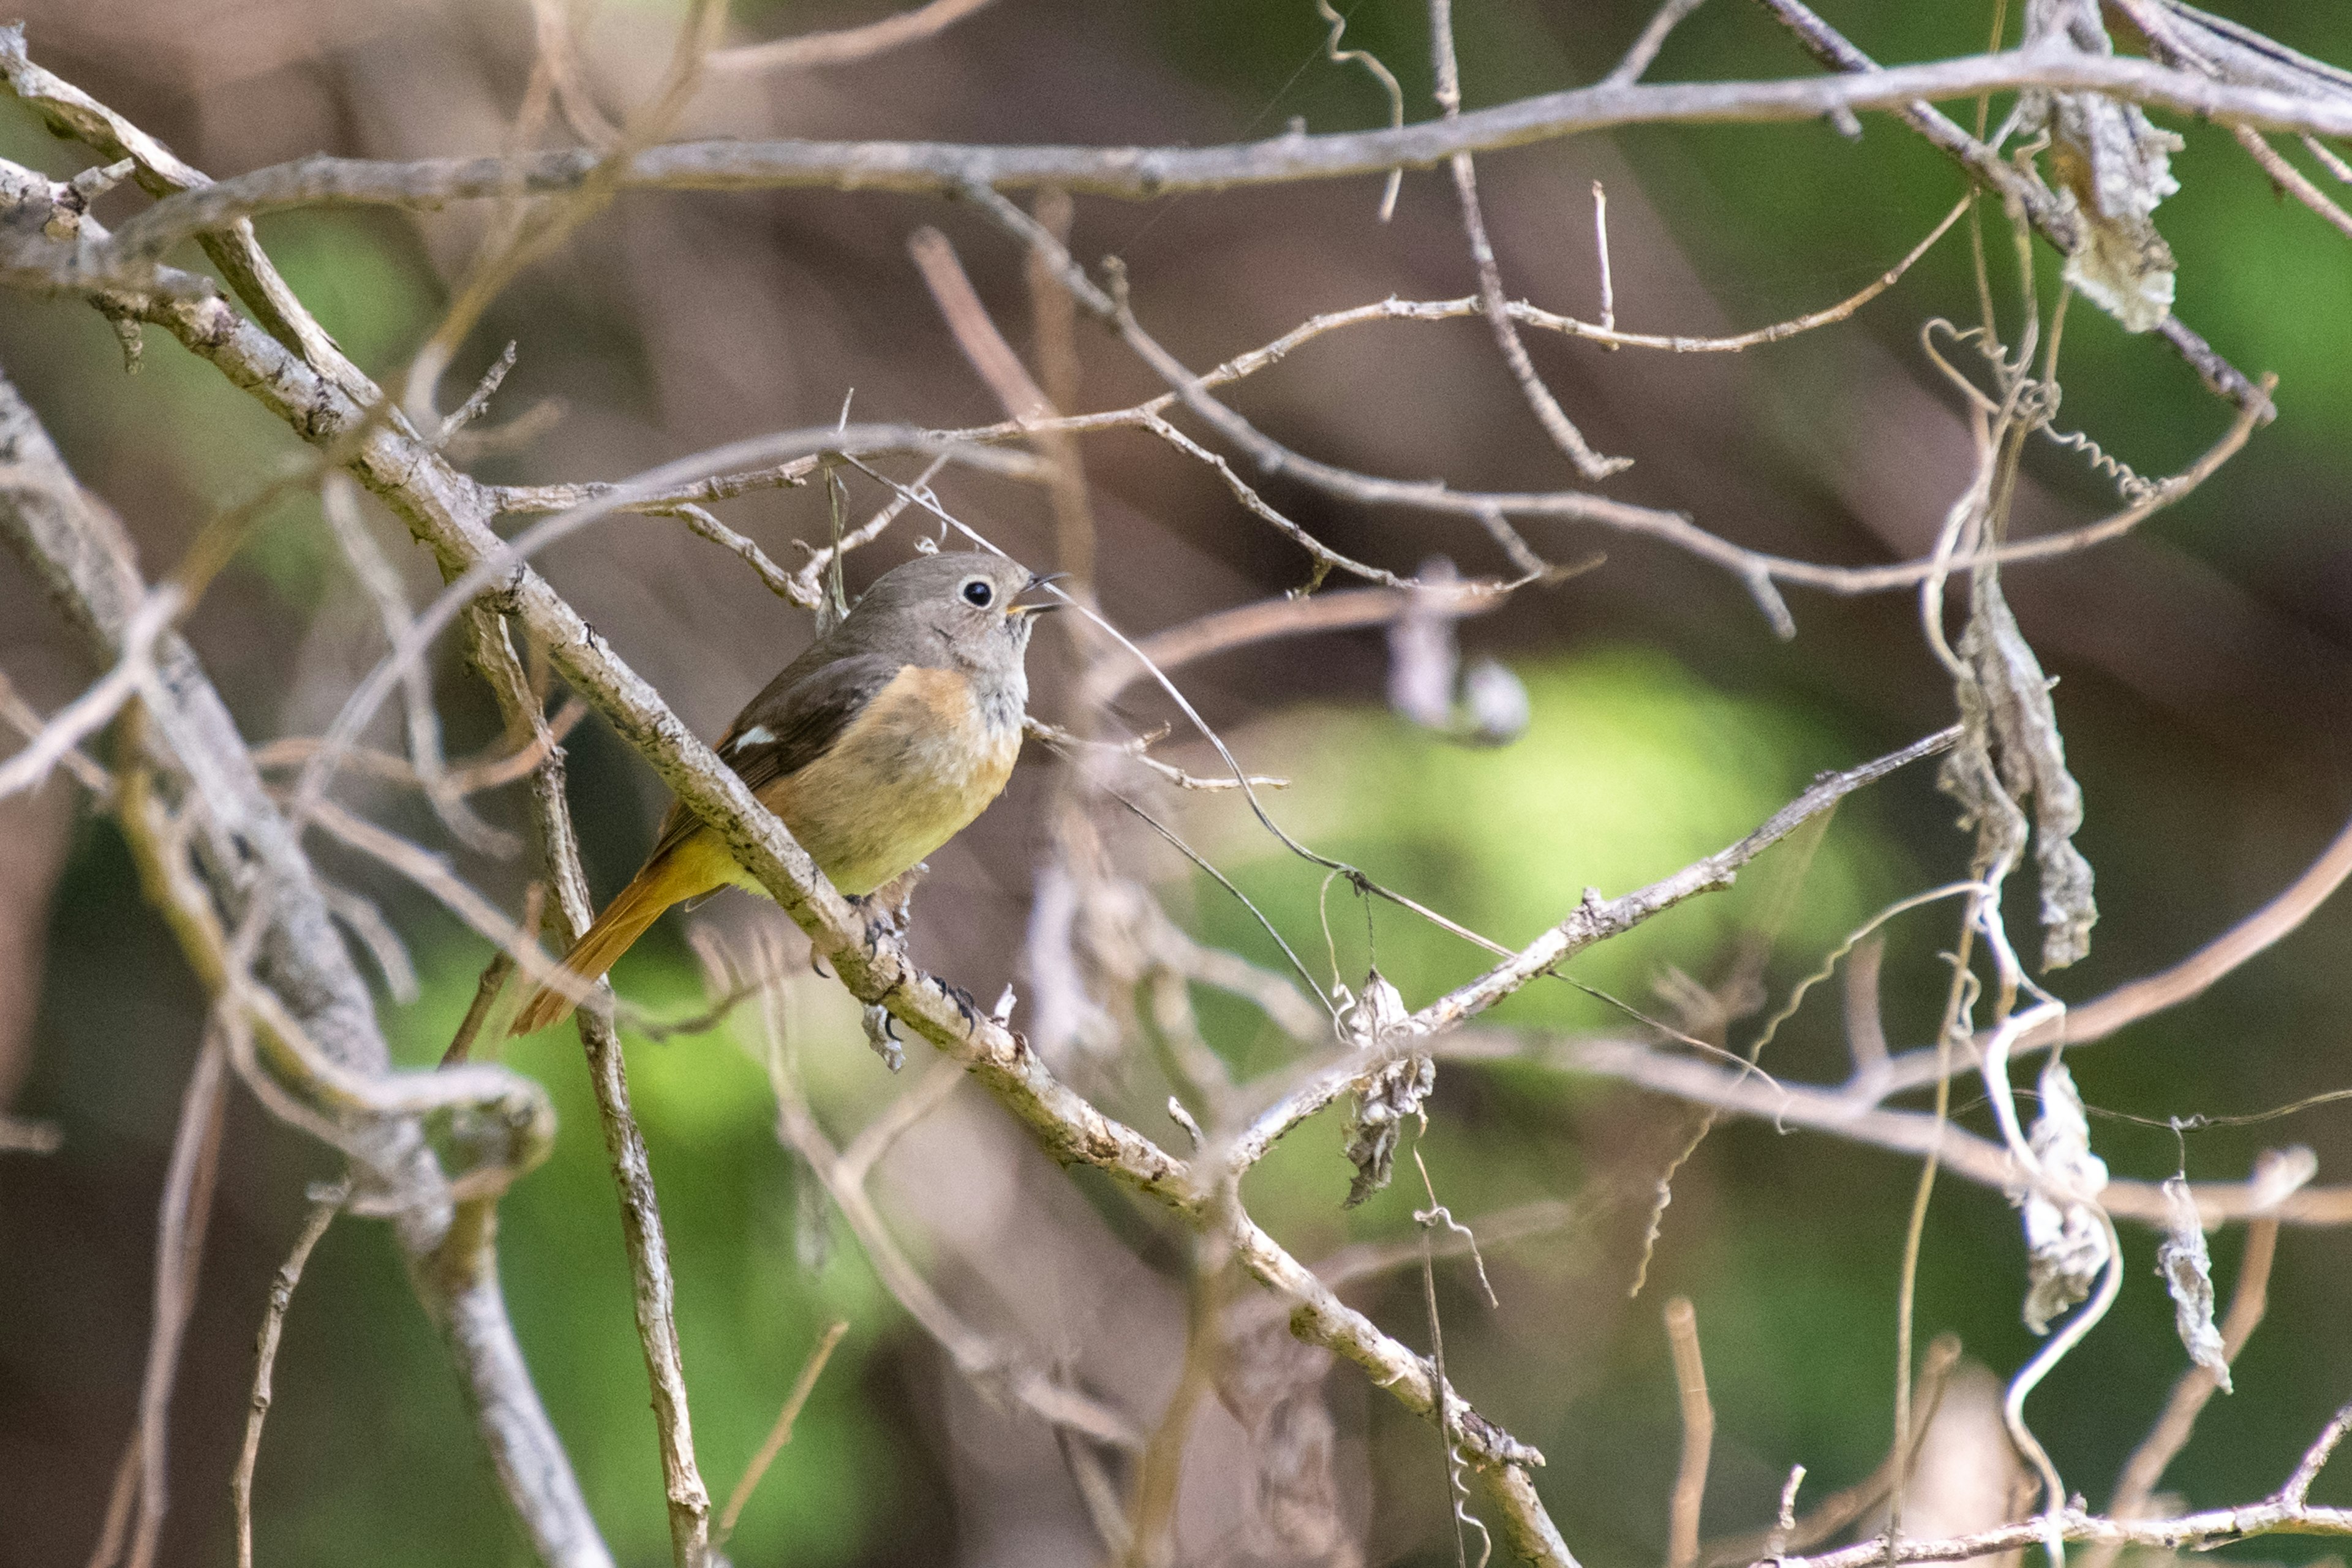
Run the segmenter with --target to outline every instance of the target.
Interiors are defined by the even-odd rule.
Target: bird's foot
[[[911,902],[914,890],[928,866],[919,863],[908,872],[868,894],[852,898],[850,901],[860,913],[868,946],[880,946],[886,942],[903,950],[909,937],[911,926]]]

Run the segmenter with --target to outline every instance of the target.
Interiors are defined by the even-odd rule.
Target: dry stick
[[[730,551],[750,566],[770,591],[803,608],[814,607],[804,601],[807,594],[794,577],[771,558],[754,541],[732,529],[699,505],[683,501],[667,511],[687,523],[691,531]]]
[[[320,890],[333,917],[366,948],[383,974],[388,993],[395,1002],[404,1005],[416,1001],[420,990],[414,965],[400,937],[375,903],[362,895],[320,878]]]
[[[1603,184],[1597,179],[1592,182],[1595,240],[1599,271],[1601,328],[1605,332],[1613,333],[1615,327],[1614,292],[1607,217],[1607,199]]]
[[[1854,769],[1821,774],[1809,789],[1738,842],[1645,888],[1603,901],[1593,889],[1564,921],[1498,965],[1411,1016],[1373,1052],[1354,1051],[1334,1061],[1312,1064],[1297,1075],[1298,1081],[1274,1099],[1233,1144],[1230,1156],[1239,1169],[1255,1163],[1293,1128],[1356,1087],[1364,1076],[1411,1052],[1422,1050],[1587,947],[1619,935],[1689,899],[1732,887],[1740,869],[1766,849],[1832,808],[1848,795],[1916,761],[1941,752],[1958,741],[1960,731],[1957,725]],[[1733,1081],[1745,1083],[1754,1069],[1743,1062]]]
[[[2220,1386],[2210,1371],[2201,1364],[2191,1364],[2177,1382],[2158,1421],[2125,1464],[2107,1512],[2114,1518],[2129,1521],[2144,1515],[2170,1462],[2187,1444],[2200,1412]],[[2280,1222],[2273,1216],[2263,1216],[2250,1226],[2237,1280],[2221,1329],[2224,1363],[2232,1364],[2265,1313],[2267,1287],[2276,1250]],[[2101,1546],[2084,1554],[2084,1568],[2110,1568],[2120,1549]]]
[[[2131,1521],[2089,1515],[2068,1507],[2053,1519],[2040,1517],[1943,1540],[1869,1541],[1811,1557],[1796,1556],[1777,1559],[1776,1568],[1867,1568],[1877,1563],[1961,1562],[2017,1552],[2043,1542],[2053,1523],[2062,1540],[2104,1545],[2147,1547],[2172,1552],[2197,1551],[2277,1533],[2314,1536],[2352,1537],[2352,1510],[2313,1506],[2307,1502],[2307,1489],[2352,1425],[2352,1405],[2338,1410],[2299,1461],[2294,1473],[2278,1490],[2256,1501],[2162,1520]]]
[[[979,443],[1023,438],[1031,429],[1010,420],[968,431],[945,432],[903,424],[831,424],[822,427],[835,439],[833,447],[803,447],[803,453],[737,471],[686,477],[664,486],[607,481],[481,487],[496,513],[541,514],[563,511],[592,501],[611,500],[614,511],[663,516],[684,505],[720,501],[763,490],[802,488],[830,458],[853,453],[867,457],[899,452],[938,456],[1002,477],[1041,482],[1048,477],[1045,467],[1033,454],[998,451]],[[1072,431],[1139,425],[1140,416],[1125,410],[1109,415],[1078,416],[1060,423]]]
[[[135,163],[137,184],[156,198],[208,185],[211,180],[159,142],[78,88],[33,63],[26,57],[21,26],[0,29],[0,73],[10,90],[42,117],[53,132],[90,145],[110,163],[126,159]],[[273,339],[301,356],[308,365],[345,393],[360,396],[370,384],[306,310],[259,247],[250,220],[242,219],[200,236],[200,247]]]
[[[1414,589],[1376,588],[1327,591],[1305,597],[1280,596],[1205,615],[1138,640],[1145,659],[1167,672],[1193,661],[1276,638],[1385,625],[1415,609],[1424,614],[1436,607],[1455,617],[1478,615],[1500,606],[1508,595],[1490,584],[1467,584]],[[1140,661],[1110,658],[1088,674],[1084,700],[1096,707],[1111,701],[1149,672]]]
[[[572,7],[564,0],[531,0],[536,26],[534,72],[543,73],[558,110],[576,136],[592,148],[608,148],[618,139],[620,132],[600,109],[582,75],[577,47],[572,34]],[[527,110],[520,120],[529,128],[535,116]]]
[[[1171,784],[1188,791],[1225,792],[1249,787],[1285,788],[1290,781],[1282,777],[1251,774],[1241,780],[1229,775],[1201,777],[1148,754],[1148,747],[1155,737],[1146,736],[1122,742],[1087,739],[1059,726],[1033,718],[1024,718],[1023,733],[1069,756],[1085,750],[1122,757],[1148,769]]]
[[[1666,1568],[1695,1568],[1698,1561],[1701,1513],[1714,1433],[1714,1415],[1708,1393],[1693,1305],[1685,1297],[1675,1297],[1666,1303],[1663,1314],[1672,1352],[1681,1416],[1682,1446],[1671,1501]]]
[[[419,664],[411,668],[403,681],[402,697],[412,766],[427,800],[445,826],[468,848],[504,858],[520,847],[513,836],[481,820],[450,783],[442,752],[439,720],[433,704],[430,669]],[[410,621],[410,612],[399,572],[373,538],[361,513],[355,481],[339,468],[326,473],[320,482],[321,512],[352,574],[376,608],[386,643],[398,645]]]
[[[2352,216],[2268,143],[2262,133],[2245,126],[2231,127],[2236,140],[2279,187],[2294,195],[2300,202],[2347,237],[2352,237]]]
[[[712,52],[708,68],[716,72],[743,73],[823,68],[856,63],[931,37],[986,6],[992,0],[931,0],[919,7],[862,26],[810,34]]]
[[[1432,167],[1454,156],[1641,124],[1806,121],[1862,110],[1906,114],[1918,102],[2025,89],[2097,92],[2217,122],[2336,137],[2352,135],[2352,103],[2222,83],[2136,58],[2092,56],[2069,48],[2031,48],[1828,78],[1584,87],[1391,130],[1273,138],[1255,142],[1205,147],[987,146],[934,142],[678,142],[646,149],[618,174],[620,188],[766,189],[811,186],[946,195],[979,184],[999,191],[1059,184],[1074,192],[1145,200],[1190,192],[1385,174],[1394,166]],[[78,280],[112,287],[144,281],[124,275],[185,238],[244,217],[309,205],[433,205],[522,192],[541,196],[580,189],[602,160],[574,148],[501,157],[388,163],[310,156],[168,197],[124,226],[110,246],[64,265]],[[2054,197],[2039,185],[2037,205],[2055,212]],[[1969,149],[1971,172],[1994,180]],[[1841,37],[1836,46],[1866,61]],[[1779,10],[1795,0],[1766,0]]]
[[[593,987],[547,956],[538,946],[536,932],[524,921],[509,920],[502,910],[458,876],[442,857],[329,800],[314,805],[310,821],[331,837],[395,870],[432,896],[477,932],[509,954],[534,984],[553,986],[576,998],[593,994]]]
[[[1885,948],[1884,936],[1874,936],[1853,945],[1845,972],[1843,1000],[1843,1022],[1854,1066],[1852,1082],[1858,1090],[1875,1082],[1886,1072],[1889,1060],[1880,1003],[1880,977]]]
[[[739,1517],[758,1485],[784,1446],[791,1441],[796,1421],[835,1347],[850,1327],[847,1320],[836,1320],[824,1330],[806,1358],[770,1433],[749,1464],[724,1508],[709,1544],[715,1552],[731,1537]]]
[[[946,237],[934,227],[917,228],[908,245],[926,285],[963,354],[1015,422],[1053,416],[1055,410],[990,319]]]
[[[1602,86],[1622,86],[1637,82],[1655,58],[1671,31],[1700,5],[1704,0],[1664,0],[1616,67],[1602,80]]]
[[[478,980],[477,992],[439,1064],[446,1068],[469,1059],[472,1047],[492,1010],[493,1005],[516,967],[514,953],[501,945],[488,962]],[[518,938],[533,936],[540,931],[546,889],[546,883],[534,879],[526,889],[522,910],[517,923]],[[499,1037],[492,1036],[494,1045]]]
[[[285,1316],[310,1254],[349,1197],[347,1183],[315,1199],[291,1250],[274,1278],[257,1345],[257,1364],[239,1458],[229,1483],[236,1531],[238,1568],[253,1568],[252,1491],[263,1425],[273,1400],[273,1373]]]
[[[4,671],[0,671],[0,719],[5,719],[26,742],[41,735],[47,722],[16,690]],[[73,774],[77,782],[102,803],[111,795],[114,784],[109,772],[78,747],[68,746],[58,756],[56,763]]]
[[[2311,135],[2305,133],[2298,138],[2305,150],[2340,183],[2352,184],[2352,164]]]
[[[1508,369],[1541,425],[1587,482],[1597,482],[1631,466],[1632,458],[1603,457],[1587,442],[1538,374],[1508,313],[1496,257],[1488,235],[1477,191],[1474,156],[1465,150],[1452,156],[1450,167],[1458,199],[1464,230],[1476,274],[1484,313]],[[1430,23],[1436,99],[1444,121],[1460,120],[1462,94],[1451,21],[1451,0],[1430,0]]]
[[[594,1005],[611,987],[599,980],[576,1016],[619,1203],[631,1277],[633,1310],[649,1379],[676,1568],[699,1568],[709,1550],[709,1499],[696,1463],[667,1243],[645,1141],[631,1110],[625,1059],[608,1009]],[[513,731],[528,731],[543,758],[531,775],[532,816],[553,895],[554,935],[567,950],[594,917],[566,794],[564,752],[548,737],[545,718],[511,646],[503,619],[485,607],[469,611],[469,655]]]
[[[515,783],[537,768],[546,753],[541,742],[534,741],[451,767],[446,775],[450,786],[459,794],[469,795]],[[265,772],[300,767],[318,752],[321,742],[311,737],[283,737],[253,749],[254,764]],[[362,748],[353,748],[343,753],[347,766],[378,779],[415,786],[421,781],[408,759]],[[588,714],[587,705],[575,695],[567,698],[547,726],[547,744],[558,743]]]
[[[38,788],[54,767],[86,737],[108,724],[154,675],[156,644],[172,630],[184,598],[171,584],[165,584],[151,594],[136,611],[125,634],[123,653],[110,670],[82,694],[40,726],[25,747],[0,763],[0,797]]]
[[[1356,473],[1307,457],[1272,439],[1204,390],[1213,376],[1196,376],[1144,330],[1125,301],[1097,286],[1052,236],[991,188],[970,184],[966,198],[1049,263],[1080,305],[1112,325],[1131,349],[1172,387],[1181,402],[1271,472],[1284,473],[1332,495],[1370,506],[1397,506],[1486,520],[1497,515],[1545,516],[1586,521],[1661,540],[1734,572],[1782,637],[1793,635],[1793,622],[1774,584],[1780,579],[1853,594],[1915,584],[1948,566],[1931,562],[1890,568],[1825,568],[1750,552],[1699,528],[1687,518],[1579,492],[1511,496],[1458,492],[1439,482],[1401,481]],[[1347,561],[1276,510],[1241,481],[1225,460],[1177,432],[1153,409],[1140,423],[1219,472],[1239,500],[1307,549],[1318,564],[1396,585],[1394,575]],[[2236,451],[2271,405],[2258,392],[2221,441],[2196,465],[2127,510],[2084,531],[2100,539],[2127,529],[2181,497]],[[2000,556],[2061,552],[2092,541],[2059,537],[2003,550]]]
[[[141,1392],[139,1414],[90,1568],[110,1568],[122,1550],[122,1534],[136,1500],[136,1521],[127,1560],[131,1568],[148,1568],[157,1549],[166,1502],[168,1413],[186,1324],[194,1308],[197,1279],[212,1204],[226,1104],[226,1044],[216,1029],[208,1028],[186,1086],[159,1208],[151,1332]]]

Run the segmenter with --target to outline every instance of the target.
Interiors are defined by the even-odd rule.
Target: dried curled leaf
[[[2026,821],[2018,803],[2029,797],[2034,802],[2033,834],[2041,883],[2043,969],[2062,968],[2086,956],[2096,915],[2093,868],[2072,842],[2084,819],[2083,794],[2068,770],[2047,679],[2002,596],[1996,575],[1986,572],[1975,584],[1971,616],[1956,648],[1969,674],[1955,685],[1964,729],[1963,738],[1945,764],[1938,783],[1964,805],[1963,825],[1978,829],[1979,860],[1997,868],[2012,865],[2023,846]]]
[[[1403,1121],[1419,1115],[1434,1082],[1434,1061],[1427,1056],[1414,1054],[1383,1065],[1362,1080],[1346,1131],[1346,1154],[1357,1169],[1345,1206],[1354,1206],[1385,1187],[1391,1178],[1394,1153]],[[1409,1016],[1400,992],[1375,969],[1370,972],[1360,996],[1345,1017],[1348,1037],[1358,1049],[1369,1052],[1380,1049]]]
[[[2095,93],[2063,92],[2041,95],[2037,112],[2030,105],[2026,124],[2046,128],[2051,139],[2050,160],[2061,199],[2078,218],[2079,236],[2065,265],[2065,279],[2134,333],[2154,330],[2169,315],[2176,289],[2176,258],[2151,219],[2155,206],[2181,188],[2169,170],[2169,154],[2185,146],[2179,135],[2157,128],[2138,107]],[[2096,0],[2036,0],[2028,10],[2027,43],[2065,42],[2088,54],[2112,55],[2112,44],[2099,20]]]
[[[2222,1394],[2232,1392],[2230,1369],[2223,1341],[2214,1321],[2215,1298],[2209,1251],[2193,1197],[2184,1177],[2176,1173],[2162,1184],[2168,1212],[2166,1234],[2158,1250],[2158,1269],[2176,1307],[2176,1330],[2192,1362],[2207,1370]]]
[[[2028,1252],[2029,1289],[2023,1305],[2023,1321],[2035,1334],[2046,1333],[2051,1322],[2087,1298],[2111,1257],[2107,1228],[2094,1200],[2108,1181],[2105,1163],[2090,1151],[2088,1125],[2077,1090],[2063,1063],[2053,1062],[2040,1078],[2041,1109],[2028,1136],[2032,1149],[2054,1191],[2038,1187],[2023,1194],[2021,1204]]]
[[[871,1005],[863,1008],[862,1026],[870,1046],[890,1071],[896,1073],[904,1067],[904,1047],[893,1031],[892,1016],[885,1006]]]

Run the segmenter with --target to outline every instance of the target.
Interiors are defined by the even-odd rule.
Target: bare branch
[[[1681,1416],[1683,1442],[1672,1496],[1666,1561],[1667,1568],[1694,1568],[1698,1560],[1701,1512],[1714,1432],[1714,1415],[1708,1394],[1693,1306],[1686,1298],[1675,1297],[1664,1307],[1664,1321],[1673,1357]]]
[[[712,71],[735,74],[819,68],[855,63],[929,38],[987,5],[992,0],[931,0],[912,9],[864,26],[803,35],[713,52],[708,65]]]
[[[747,190],[811,185],[948,195],[978,183],[998,190],[1058,185],[1075,192],[1146,200],[1192,192],[1432,167],[1461,153],[1485,152],[1635,124],[1824,120],[1841,111],[1907,111],[1915,102],[1966,99],[2023,88],[2095,92],[2220,123],[2336,137],[2352,135],[2352,105],[2219,82],[2137,59],[2087,56],[2071,49],[2031,49],[1815,79],[1576,88],[1393,130],[1299,136],[1210,148],[997,146],[910,142],[688,142],[646,148],[616,174],[620,188]],[[114,269],[158,259],[183,239],[247,217],[303,205],[431,205],[456,200],[563,194],[586,183],[600,156],[577,150],[400,163],[311,156],[169,196],[123,226],[106,253],[79,267],[85,276],[114,276]]]
[[[1404,1027],[1407,1034],[1423,1038],[1454,1028],[1587,946],[1616,935],[1695,896],[1731,887],[1740,868],[1807,821],[1831,808],[1848,795],[1917,760],[1938,753],[1959,739],[1958,727],[1927,737],[1888,755],[1849,770],[1822,773],[1807,790],[1744,839],[1650,887],[1605,901],[1589,889],[1577,911],[1504,963],[1414,1014]]]
[[[609,1568],[610,1561],[524,1365],[499,1291],[487,1197],[450,1205],[444,1179],[414,1120],[432,1109],[469,1103],[514,1133],[509,1154],[527,1165],[551,1133],[551,1113],[536,1088],[497,1069],[466,1068],[426,1091],[394,1074],[362,980],[333,929],[324,899],[286,823],[264,790],[230,715],[183,641],[167,636],[155,650],[165,701],[142,705],[152,737],[203,806],[197,848],[208,857],[209,888],[161,859],[166,828],[135,800],[122,803],[125,830],[191,963],[210,987],[235,984],[263,1021],[279,1070],[301,1075],[306,1090],[351,1108],[352,1120],[331,1129],[372,1190],[401,1198],[396,1230],[419,1299],[441,1330],[506,1493],[543,1563],[572,1568]],[[120,526],[77,485],[13,385],[0,379],[0,532],[102,661],[115,661],[146,592]],[[212,899],[241,917],[257,896],[267,898],[253,979],[229,976],[221,964],[227,947]],[[239,324],[254,346],[332,399],[340,396],[261,328]],[[222,321],[206,307],[190,306],[188,322]]]
[[[348,1198],[348,1188],[340,1186],[315,1200],[291,1249],[273,1280],[257,1349],[257,1363],[245,1432],[230,1489],[236,1527],[238,1568],[253,1568],[252,1489],[263,1426],[273,1400],[273,1372],[285,1316],[310,1254]]]
[[[695,1456],[667,1241],[645,1141],[631,1110],[625,1058],[608,1008],[591,1005],[575,1012],[620,1206],[623,1234],[630,1268],[634,1312],[648,1375],[677,1568],[702,1568],[709,1548],[709,1500]],[[513,732],[528,733],[541,760],[530,777],[533,820],[553,895],[550,902],[556,938],[567,951],[593,919],[593,908],[569,809],[563,751],[552,740],[537,699],[511,647],[503,620],[478,605],[468,615],[468,654]],[[519,925],[511,952],[537,958],[533,920]],[[609,985],[600,980],[593,990],[609,995]]]
[[[50,771],[87,736],[108,724],[136,694],[157,679],[154,664],[155,645],[170,629],[183,601],[175,588],[168,583],[149,595],[134,614],[125,633],[122,655],[106,675],[38,729],[24,748],[0,763],[0,797],[41,787]]]
[[[1616,67],[1601,80],[1604,86],[1623,86],[1638,81],[1654,60],[1670,32],[1699,6],[1703,0],[1664,0]]]
[[[1483,1029],[1458,1034],[1430,1047],[1439,1057],[1458,1060],[1536,1059],[1565,1071],[1614,1079],[1656,1093],[1772,1123],[1779,1130],[1803,1128],[1915,1157],[1936,1154],[1944,1167],[1976,1184],[2004,1192],[2018,1185],[2021,1173],[2002,1144],[1920,1112],[1892,1110],[1840,1090],[1769,1081],[1750,1070],[1724,1067],[1622,1039],[1579,1038],[1538,1047],[1500,1030]],[[2247,1183],[2193,1183],[2191,1191],[2207,1226],[2273,1215],[2284,1224],[2320,1227],[2352,1224],[2352,1186],[2298,1186],[2282,1195],[2280,1182],[2261,1169]],[[2116,1179],[2100,1193],[2101,1205],[2115,1216],[2160,1228],[2168,1212],[2160,1184]]]
[[[723,1510],[710,1542],[713,1552],[723,1546],[731,1536],[738,1519],[761,1479],[792,1437],[796,1421],[833,1352],[850,1327],[847,1320],[835,1320],[822,1331],[805,1360],[766,1439],[750,1461]]]
[[[2305,871],[2271,901],[2193,953],[2167,969],[2124,984],[2087,1003],[2070,1008],[2062,1022],[2027,1031],[2016,1044],[2021,1053],[2049,1043],[2062,1027],[2069,1045],[2084,1045],[2107,1037],[2140,1019],[2191,1000],[2225,976],[2298,928],[2352,873],[2352,823],[2347,825]],[[1905,1052],[1891,1062],[1882,1092],[1890,1095],[1934,1082],[1939,1071],[1935,1047],[1920,1047]],[[1955,1071],[1973,1068],[1972,1059],[1951,1064]]]
[[[1469,151],[1454,153],[1449,163],[1464,228],[1477,279],[1482,310],[1506,363],[1539,423],[1587,482],[1596,482],[1631,466],[1631,458],[1603,457],[1587,442],[1537,373],[1508,313],[1497,260],[1486,226],[1476,186],[1475,163]],[[1462,91],[1451,24],[1451,0],[1428,0],[1436,98],[1444,121],[1460,121]]]

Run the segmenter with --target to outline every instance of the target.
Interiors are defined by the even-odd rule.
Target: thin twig
[[[723,1510],[709,1543],[715,1552],[731,1537],[738,1519],[755,1489],[782,1448],[791,1441],[796,1421],[835,1347],[850,1327],[847,1320],[835,1320],[822,1331],[803,1363],[768,1436],[747,1467]]]
[[[930,37],[987,5],[992,0],[930,0],[916,8],[862,26],[803,35],[713,52],[708,65],[712,71],[735,74],[806,69],[854,64]]]
[[[1508,370],[1545,430],[1587,482],[1597,482],[1632,465],[1630,458],[1602,457],[1583,437],[1538,374],[1509,315],[1496,253],[1488,234],[1477,190],[1474,157],[1468,151],[1457,152],[1449,162],[1465,233],[1475,271],[1484,312]],[[1445,121],[1460,120],[1462,95],[1451,20],[1451,0],[1430,0],[1429,8],[1436,100]]]
[[[2246,126],[2231,127],[2233,136],[2275,184],[2347,237],[2352,238],[2352,216],[2271,146],[2261,132]]]
[[[273,1371],[286,1313],[310,1254],[349,1197],[348,1184],[341,1184],[316,1198],[289,1255],[275,1275],[257,1345],[257,1364],[242,1445],[230,1486],[236,1531],[238,1568],[254,1568],[252,1489],[263,1426],[273,1399]]]
[[[0,763],[0,797],[39,787],[54,766],[89,735],[106,725],[153,677],[156,641],[169,632],[183,602],[177,589],[167,584],[154,591],[138,609],[126,631],[122,656],[103,677],[40,727],[23,748]]]
[[[578,1009],[576,1018],[619,1203],[631,1279],[633,1309],[646,1369],[662,1467],[676,1568],[701,1568],[709,1549],[709,1499],[696,1461],[665,1230],[643,1134],[632,1114],[625,1058],[608,1008],[592,1005]],[[554,933],[566,950],[586,928],[594,914],[566,796],[564,754],[548,736],[544,717],[499,618],[478,608],[470,620],[470,656],[510,727],[529,733],[542,757],[532,776],[533,816],[551,886]],[[537,960],[534,910],[528,910],[509,952]],[[609,986],[600,980],[591,991],[609,994]]]
[[[1622,60],[1602,80],[1602,86],[1622,86],[1637,82],[1655,58],[1670,32],[1700,5],[1704,0],[1664,0]]]
[[[478,980],[476,994],[440,1062],[444,1068],[467,1061],[496,1001],[516,967],[514,952],[501,944],[488,962]],[[533,939],[540,931],[546,889],[544,882],[535,880],[526,889],[522,910],[517,923],[518,933]],[[494,1032],[493,1042],[502,1037]]]
[[[1673,1358],[1682,1429],[1682,1447],[1671,1500],[1666,1562],[1667,1568],[1694,1568],[1698,1560],[1702,1507],[1714,1434],[1714,1415],[1707,1390],[1694,1309],[1687,1298],[1675,1297],[1664,1305],[1664,1317]]]

